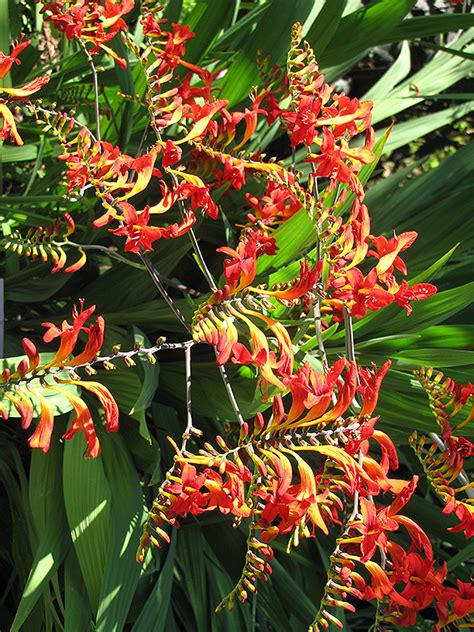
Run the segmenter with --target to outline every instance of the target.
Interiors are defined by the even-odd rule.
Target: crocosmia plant
[[[136,585],[145,594],[158,568],[163,614],[157,629],[142,605],[139,630],[176,629],[206,629],[202,618],[191,624],[165,601],[186,588],[198,610],[207,564],[221,565],[222,581],[209,589],[219,618],[241,629],[280,629],[270,618],[263,628],[258,614],[270,594],[279,599],[286,589],[281,570],[286,559],[303,568],[316,555],[322,555],[318,575],[306,579],[305,612],[294,629],[357,629],[357,616],[374,630],[394,630],[431,621],[434,630],[469,629],[474,623],[474,591],[465,566],[468,554],[454,550],[474,533],[473,485],[467,474],[473,449],[474,386],[457,376],[412,361],[411,389],[425,412],[421,422],[414,407],[390,408],[400,428],[386,424],[387,398],[403,377],[394,349],[418,311],[442,304],[431,270],[411,276],[407,261],[424,236],[411,228],[381,230],[365,190],[392,130],[373,131],[377,103],[342,91],[325,75],[300,23],[294,23],[285,65],[277,66],[259,52],[259,80],[243,100],[231,91],[232,68],[200,40],[197,12],[185,25],[173,22],[173,10],[152,2],[63,0],[38,3],[37,11],[54,42],[62,41],[72,58],[54,63],[23,85],[0,87],[1,140],[19,147],[39,135],[45,155],[53,155],[61,194],[51,221],[13,226],[2,241],[10,261],[44,270],[68,289],[35,316],[28,306],[15,358],[3,362],[1,412],[5,429],[19,422],[29,447],[40,452],[41,463],[63,462],[64,489],[94,472],[88,515],[67,500],[65,508],[79,567],[64,547],[65,574],[51,584],[59,604],[71,567],[88,602],[83,621],[96,620],[98,630],[118,629],[108,617],[104,594],[113,588],[113,569],[125,550],[132,584],[122,606],[128,611]],[[209,559],[184,555],[173,573],[173,559],[190,531],[211,528]],[[1,79],[26,60],[31,38],[23,34],[0,59]],[[239,539],[229,569],[220,561],[217,540],[231,528]],[[436,547],[423,510],[416,510],[418,497],[431,498],[437,538],[456,538]],[[108,550],[89,537],[88,526],[109,539],[108,526],[127,536],[126,546],[110,537]],[[124,489],[119,484],[134,459],[145,477]],[[67,83],[67,71],[79,63],[91,89]],[[105,572],[102,588],[86,561],[86,546],[99,548],[97,578]],[[358,345],[359,335],[387,320],[387,330]],[[30,620],[24,596],[12,630]],[[134,329],[135,340],[122,333],[123,320]],[[120,77],[120,97],[114,94],[112,73]],[[87,288],[95,268],[96,298]],[[159,337],[149,344],[142,325]],[[78,447],[74,474],[67,468]],[[56,78],[64,62],[65,86]],[[124,450],[129,440],[132,457],[119,457]],[[109,481],[102,505],[99,488]],[[113,305],[100,295],[111,290]],[[141,309],[133,299],[144,291]]]

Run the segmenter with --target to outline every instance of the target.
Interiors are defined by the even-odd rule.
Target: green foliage
[[[237,578],[246,536],[238,530],[219,530],[220,517],[186,521],[167,549],[148,552],[143,569],[134,560],[145,509],[174,454],[166,435],[179,436],[185,427],[184,367],[181,358],[164,354],[155,368],[145,364],[97,376],[115,395],[123,416],[119,433],[102,439],[103,454],[95,461],[84,460],[81,439],[59,444],[60,429],[47,455],[27,449],[21,430],[14,424],[0,427],[1,527],[0,619],[12,630],[80,630],[154,632],[181,630],[304,630],[322,593],[330,549],[305,541],[291,558],[278,551],[271,583],[260,590],[254,612],[238,603],[235,614],[214,614],[214,606]],[[366,3],[331,0],[270,0],[253,2],[207,0],[195,2],[168,2],[165,15],[188,24],[197,33],[186,56],[190,62],[222,70],[220,97],[240,104],[259,80],[258,48],[279,66],[284,63],[293,23],[299,20],[331,81],[347,76],[361,62],[377,59],[373,48],[389,44],[398,56],[378,80],[371,78],[366,97],[374,100],[378,138],[394,118],[397,124],[385,144],[379,143],[380,160],[366,198],[373,215],[373,231],[416,230],[421,237],[406,257],[414,282],[434,280],[441,292],[416,306],[410,318],[392,307],[370,315],[354,327],[358,359],[365,364],[391,358],[395,369],[388,375],[380,400],[381,427],[399,440],[404,468],[420,472],[406,444],[407,430],[431,431],[432,419],[421,390],[413,387],[411,371],[420,364],[431,365],[466,383],[474,358],[472,347],[472,267],[474,200],[472,190],[474,144],[468,143],[433,169],[419,174],[415,164],[384,178],[383,165],[390,152],[404,150],[412,142],[472,113],[474,101],[453,99],[474,69],[474,15],[461,13],[409,18],[414,0],[376,0]],[[66,318],[77,295],[98,306],[109,326],[109,345],[165,335],[170,339],[183,331],[145,273],[113,258],[119,240],[104,230],[95,232],[94,239],[104,250],[88,250],[88,264],[74,276],[50,275],[50,267],[5,251],[2,265],[5,282],[5,354],[12,361],[22,352],[18,341],[46,320]],[[15,230],[46,225],[72,207],[77,218],[75,240],[91,245],[94,198],[86,191],[78,201],[66,200],[58,146],[43,137],[31,116],[25,115],[22,147],[0,145],[0,221],[5,239]],[[77,117],[93,125],[92,81],[87,64],[75,44],[57,36],[46,42],[43,23],[34,1],[0,0],[0,51],[23,30],[34,32],[34,54],[42,59],[36,69],[25,64],[13,69],[14,85],[28,81],[49,65],[52,77],[43,94],[65,102],[81,93]],[[100,81],[109,107],[100,116],[108,140],[131,152],[138,149],[147,121],[140,104],[124,98],[143,94],[145,86],[140,68],[132,63],[125,71],[104,58],[100,63]],[[304,251],[314,256],[316,237],[308,216],[301,211],[275,232],[279,253],[259,260],[257,282],[275,282],[291,279]],[[210,437],[233,417],[211,353],[202,349],[193,357],[194,415]],[[431,492],[420,490],[409,509],[424,524],[441,559],[467,579],[472,549],[459,534],[449,533]],[[203,294],[206,290],[186,242],[163,242],[151,258],[162,274]],[[236,244],[232,227],[241,215],[242,199],[235,192],[220,200],[224,220],[205,224],[200,243],[214,276],[222,269],[222,255],[214,253],[218,243]],[[265,408],[251,372],[242,368],[231,375],[236,395],[245,417]],[[299,154],[293,157],[284,138],[257,130],[255,146],[308,172]],[[463,29],[463,33],[416,70],[411,60],[422,37],[431,45],[439,35]],[[324,335],[330,363],[340,357],[344,333],[328,330]],[[345,630],[363,630],[374,614],[361,611],[355,616],[346,613]],[[191,315],[201,300],[188,293],[175,301],[185,315]],[[62,425],[65,429],[69,408],[52,394]],[[316,337],[308,336],[301,348],[305,354],[317,347]],[[117,40],[118,55],[125,55],[125,46]],[[12,16],[26,7],[22,22]]]

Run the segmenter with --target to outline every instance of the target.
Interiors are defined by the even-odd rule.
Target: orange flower
[[[0,94],[6,94],[6,101],[0,98],[0,117],[2,122],[0,129],[0,140],[5,140],[10,136],[13,141],[18,145],[24,145],[23,141],[18,133],[13,115],[7,105],[8,101],[15,100],[19,100],[32,95],[44,86],[50,80],[46,74],[38,77],[22,87],[16,88],[10,88],[0,87]],[[0,79],[6,76],[14,63],[20,64],[21,63],[17,58],[22,51],[29,46],[30,40],[23,41],[24,35],[22,34],[19,42],[13,45],[13,49],[11,55],[6,55],[0,51]]]
[[[49,449],[54,422],[52,407],[49,405],[47,401],[39,392],[35,391],[34,394],[40,402],[41,416],[35,431],[28,441],[31,448],[38,448],[42,450],[46,453]]]
[[[75,307],[73,310],[73,324],[69,325],[68,321],[63,321],[61,329],[52,323],[45,322],[41,324],[48,329],[43,337],[44,342],[49,342],[55,338],[60,337],[60,346],[52,361],[44,367],[61,366],[70,366],[76,364],[83,364],[89,362],[95,358],[101,347],[103,340],[104,321],[101,316],[97,318],[95,325],[88,328],[83,326],[92,313],[95,311],[96,307],[92,306],[84,311],[83,306],[83,300],[80,303],[80,309],[79,313]],[[89,335],[88,342],[84,351],[75,358],[68,360],[76,345],[79,335],[82,330],[86,331]]]
[[[96,54],[102,50],[109,55],[122,67],[126,67],[126,61],[118,56],[106,43],[113,39],[118,32],[127,28],[122,16],[130,12],[134,6],[134,0],[122,0],[122,2],[113,2],[109,0],[105,0],[105,6],[90,0],[78,0],[74,2],[67,0],[57,0],[52,2],[45,2],[41,12],[47,14],[45,19],[53,22],[57,29],[65,33],[67,39],[71,40],[75,37],[81,40],[92,44],[91,53]]]
[[[22,34],[19,41],[14,44],[10,55],[6,55],[0,51],[0,79],[4,78],[8,73],[12,67],[13,63],[20,64],[21,62],[17,59],[19,54],[26,48],[30,45],[30,40],[23,41],[24,39],[24,34]]]
[[[22,145],[24,144],[17,130],[15,120],[11,112],[5,103],[0,100],[0,115],[1,119],[0,136],[0,140],[6,140],[10,136],[13,141],[18,145]]]

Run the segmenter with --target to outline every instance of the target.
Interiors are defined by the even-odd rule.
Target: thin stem
[[[34,114],[37,112],[51,116],[55,117],[64,115],[59,112],[45,108],[40,105],[31,103],[25,103],[24,106],[26,109]],[[87,126],[72,116],[66,114],[66,120],[70,121],[76,126],[80,128],[84,129],[88,131],[93,141],[96,141],[97,139]]]
[[[356,519],[357,516],[359,512],[359,499],[360,495],[359,490],[356,489],[354,492],[353,503],[353,508],[350,516],[348,520],[349,523]],[[363,462],[363,457],[364,459],[362,452],[359,452],[358,462],[359,466],[361,466],[362,468]]]
[[[344,313],[345,337],[345,343],[346,353],[347,359],[351,362],[355,362],[355,349],[353,333],[352,322],[352,318],[348,309],[345,307],[343,307]]]
[[[72,373],[82,368],[92,367],[95,365],[106,365],[119,359],[127,360],[137,356],[142,356],[151,357],[156,353],[162,351],[188,349],[198,343],[191,339],[183,342],[169,343],[160,341],[155,345],[149,348],[136,348],[126,351],[115,351],[105,356],[97,356],[93,359],[89,361],[69,366],[55,366],[44,369],[41,367],[18,379],[17,380],[14,373],[10,378],[11,382],[5,382],[2,386],[3,389],[12,385],[23,383],[28,383],[36,379],[43,379],[49,376],[53,377],[64,371]]]
[[[315,330],[318,343],[318,347],[323,368],[324,374],[327,374],[329,366],[326,352],[322,335],[321,318],[321,298],[318,285],[315,285],[314,289],[316,293],[316,298],[313,307],[313,313]],[[317,260],[320,261],[321,257],[321,243],[318,237],[317,254]]]
[[[146,266],[129,260],[110,248],[105,246],[93,244],[81,244],[67,240],[63,242],[57,242],[57,246],[66,246],[68,245],[85,250],[96,250],[101,251],[129,266],[141,270],[147,270]],[[155,272],[163,283],[169,286],[195,297],[201,296],[201,293],[194,289],[187,286],[164,275],[155,269]]]
[[[253,594],[252,607],[252,612],[251,617],[252,615],[251,626],[251,632],[255,632],[256,628],[257,603],[258,596],[258,592],[257,591]],[[255,585],[257,584],[258,578],[256,578]]]
[[[213,277],[208,268],[199,246],[197,239],[192,228],[187,233],[191,242],[195,254],[200,264],[201,270],[205,276],[211,290],[216,292],[217,286]],[[223,365],[218,365],[219,370],[230,402],[236,417],[240,425],[243,425],[244,420],[225,369]],[[169,297],[167,299],[163,293],[165,300],[170,300],[173,305],[172,309],[184,325],[185,321],[183,322],[184,318]],[[152,119],[151,124],[157,138],[161,142],[163,142],[159,128],[154,124]],[[178,204],[181,215],[184,219],[186,211],[182,200],[178,200]],[[175,174],[171,173],[170,174],[174,186],[180,186]],[[161,283],[157,286],[161,293],[162,289]],[[186,324],[189,332],[191,330],[186,322]],[[155,276],[151,275],[156,284]],[[149,269],[150,275],[153,272]],[[215,350],[216,356],[218,352]]]
[[[209,269],[208,268],[197,240],[196,236],[192,228],[190,228],[187,234],[188,234],[190,240],[195,254],[199,262],[202,271],[210,287],[213,292],[217,290],[217,286],[215,281]],[[185,210],[183,202],[179,199],[178,204],[182,218],[184,219],[185,215]]]
[[[137,152],[137,156],[140,156],[142,152],[145,142],[145,141],[150,129],[150,123],[148,122],[145,127],[138,147]]]
[[[194,232],[192,228],[190,228],[187,233],[190,240],[201,270],[207,281],[210,288],[213,292],[217,290],[217,286],[212,274],[208,268]],[[182,219],[184,219],[186,214],[186,209],[182,200],[178,200],[178,206]],[[163,143],[160,131],[153,123],[151,123],[158,140]],[[175,187],[179,187],[179,182],[175,174],[168,172]]]
[[[241,427],[244,423],[244,419],[238,404],[231,385],[226,371],[223,365],[218,364],[218,366],[226,391],[235,415]],[[218,352],[215,349],[216,357]]]
[[[144,270],[147,268],[143,265],[130,260],[116,252],[110,248],[101,245],[95,244],[81,244],[68,240],[63,242],[57,242],[56,245],[61,246],[67,246],[69,245],[79,249],[86,250],[95,250],[103,252],[125,264],[136,269]]]
[[[140,253],[139,256],[149,273],[155,285],[170,308],[186,330],[191,333],[191,327],[190,325],[173,300],[169,295],[163,285],[159,274],[147,254]]]
[[[324,373],[327,374],[328,370],[328,362],[323,339],[322,337],[321,318],[321,297],[317,283],[313,288],[316,294],[316,299],[313,308],[313,313],[316,336],[317,336],[318,346]],[[318,263],[322,258],[322,245],[320,233],[322,227],[317,223],[316,228],[318,236],[316,257]],[[319,192],[317,180],[317,176],[315,174],[316,168],[313,162],[311,163],[313,172],[313,194],[316,200],[319,198]]]
[[[92,72],[94,92],[94,108],[95,112],[96,132],[97,140],[101,141],[100,120],[99,95],[98,82],[98,77],[97,70],[93,61],[92,57],[89,52],[84,42],[80,38],[76,38],[79,43],[86,56]]]
[[[355,356],[355,348],[352,323],[352,318],[348,309],[345,305],[344,308],[345,340],[346,350],[346,355],[349,361],[354,363],[356,367],[356,373],[357,383],[359,383],[359,376]],[[353,507],[349,522],[353,521],[356,518],[359,511],[359,491],[356,489],[354,493],[353,503]],[[361,407],[355,396],[352,403],[353,407],[360,410]],[[364,457],[362,452],[360,450],[358,457],[358,462],[360,466],[362,466]]]
[[[185,347],[185,378],[186,382],[185,386],[186,404],[186,427],[182,437],[181,451],[184,452],[186,448],[188,439],[190,438],[193,426],[192,409],[192,385],[191,352],[192,347],[190,346]]]

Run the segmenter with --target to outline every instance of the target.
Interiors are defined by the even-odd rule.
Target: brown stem
[[[158,272],[146,253],[140,253],[139,256],[141,260],[147,269],[155,285],[170,308],[186,330],[191,333],[191,327],[184,316],[166,290],[163,285]]]
[[[185,377],[186,383],[185,387],[186,401],[186,427],[182,437],[181,451],[184,452],[186,449],[188,439],[190,438],[193,427],[192,406],[192,385],[191,352],[192,347],[190,346],[185,347]]]
[[[238,421],[241,426],[244,424],[244,420],[231,385],[226,371],[223,365],[218,364],[218,366],[226,391],[235,415]],[[215,349],[216,357],[218,352]]]

